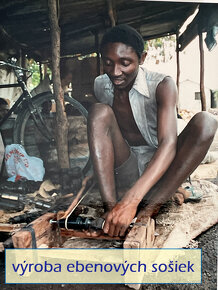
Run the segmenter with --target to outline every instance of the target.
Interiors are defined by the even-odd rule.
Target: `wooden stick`
[[[12,232],[21,228],[27,225],[25,224],[27,223],[15,224],[2,224],[1,222],[0,227],[0,232]]]
[[[111,27],[113,27],[117,24],[116,23],[114,15],[113,5],[112,0],[107,0],[108,11],[109,19],[110,17]]]
[[[67,210],[64,213],[63,211],[57,214],[57,220],[63,219],[70,215],[75,208],[75,206],[77,206],[84,192],[84,191],[86,188],[88,181],[92,179],[94,177],[90,176],[86,176],[88,177],[85,177],[82,183],[82,186],[80,190],[77,194],[75,198]]]

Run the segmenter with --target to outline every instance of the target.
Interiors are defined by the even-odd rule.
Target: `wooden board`
[[[177,248],[186,247],[189,243],[192,240],[218,222],[218,186],[208,181],[202,180],[195,180],[193,184],[194,189],[203,193],[203,199],[198,203],[184,203],[180,206],[169,202],[167,206],[159,213],[156,219],[156,227],[155,231],[159,234],[156,238],[154,243],[154,247],[161,248]]]

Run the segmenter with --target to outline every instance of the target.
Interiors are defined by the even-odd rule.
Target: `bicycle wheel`
[[[44,161],[44,165],[47,173],[48,171],[58,167],[58,162],[55,138],[56,140],[56,122],[55,118],[56,113],[54,96],[49,92],[47,93],[43,93],[32,98],[32,102],[35,113],[32,115],[28,106],[18,115],[15,125],[13,138],[15,143],[23,145],[28,154],[34,156],[39,157]],[[89,151],[87,139],[87,118],[88,112],[79,102],[65,94],[64,98],[65,102],[65,109],[67,116],[69,126],[68,127],[68,154],[71,167],[79,166],[85,175],[91,166],[89,155]],[[41,115],[42,119],[40,122],[40,116]],[[43,121],[46,125],[42,125]]]

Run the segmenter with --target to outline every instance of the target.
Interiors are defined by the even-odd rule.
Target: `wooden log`
[[[154,220],[147,216],[145,214],[143,210],[141,210],[137,216],[137,221],[126,237],[125,241],[123,245],[124,248],[139,248],[137,249],[144,248],[152,248],[154,243],[154,224],[155,226]],[[126,284],[129,287],[138,290],[141,288],[141,284]],[[139,283],[143,280],[143,274],[139,279]]]
[[[150,219],[150,221],[147,227],[146,240],[146,248],[153,248],[155,237],[155,223],[154,219]]]
[[[125,240],[124,244],[124,248],[145,248],[146,246],[146,236],[147,230],[146,226],[140,226],[134,225],[133,227],[128,234]]]
[[[149,217],[145,216],[143,216],[143,209],[139,214],[140,220],[137,219],[137,221],[126,237],[124,244],[124,248],[151,248],[153,247],[154,239],[155,225],[154,220]]]
[[[50,247],[55,247],[59,246],[62,242],[59,232],[57,227],[50,223],[50,220],[56,218],[56,214],[54,213],[46,213],[31,223],[30,225],[34,230],[35,232],[36,244],[38,248],[41,244],[47,244],[49,248]],[[31,248],[32,246],[32,239],[31,234],[29,231],[25,231],[25,229],[22,229],[14,234],[12,237],[14,247],[17,248]]]

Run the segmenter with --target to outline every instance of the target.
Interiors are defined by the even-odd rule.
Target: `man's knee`
[[[216,120],[210,113],[204,112],[200,112],[196,114],[190,122],[191,123],[193,127],[192,128],[195,136],[196,134],[197,136],[197,142],[207,142],[212,140],[213,139],[217,129],[217,124],[218,124]]]
[[[108,123],[109,124],[114,115],[112,108],[108,105],[99,103],[93,104],[89,111],[88,120],[88,124],[91,125],[100,125]]]

